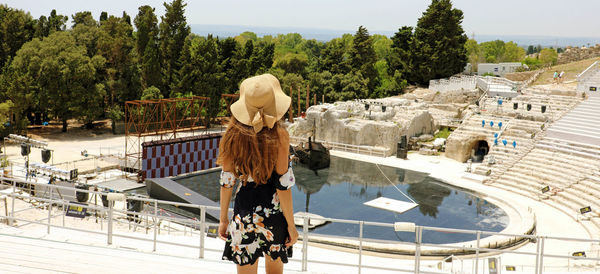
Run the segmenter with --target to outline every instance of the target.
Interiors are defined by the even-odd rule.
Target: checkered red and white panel
[[[211,168],[216,167],[220,137],[214,137],[206,139],[187,141],[161,145],[151,146],[143,148],[142,163],[142,170],[143,178],[158,178],[178,175]]]

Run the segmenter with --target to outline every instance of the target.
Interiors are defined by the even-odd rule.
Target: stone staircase
[[[498,144],[492,146],[489,152],[484,158],[483,164],[478,166],[474,171],[475,174],[489,176],[488,180],[493,180],[499,177],[505,171],[521,159],[521,157],[529,152],[533,147],[535,143],[535,137],[541,133],[541,128],[542,122],[528,121],[526,120],[512,119],[498,137]],[[511,146],[513,141],[516,141],[517,145],[516,147]],[[507,145],[502,144],[502,140],[507,140]]]
[[[534,90],[530,89],[523,92],[523,94],[513,98],[508,98],[488,97],[481,103],[482,112],[492,115],[512,117],[523,119],[538,121],[544,121],[556,119],[566,112],[570,110],[582,101],[581,97],[575,96],[570,96],[541,94]],[[502,105],[497,101],[502,98]],[[544,112],[541,111],[543,106],[546,108]],[[515,109],[515,103],[518,108]],[[528,105],[531,106],[528,111]]]

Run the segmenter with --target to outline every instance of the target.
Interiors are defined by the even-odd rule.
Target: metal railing
[[[356,267],[360,274],[362,269],[381,270],[388,270],[409,273],[437,273],[421,269],[422,254],[432,247],[447,250],[459,250],[465,253],[474,254],[474,258],[464,258],[461,262],[471,260],[471,273],[485,273],[485,267],[481,261],[484,257],[496,256],[503,254],[515,254],[535,257],[535,262],[527,265],[519,265],[521,269],[534,270],[536,274],[540,274],[545,270],[544,259],[564,259],[568,261],[561,269],[571,269],[571,260],[578,260],[593,261],[597,266],[600,262],[600,258],[565,255],[566,250],[561,254],[547,254],[545,248],[545,243],[550,240],[589,243],[593,245],[600,245],[600,240],[594,239],[575,238],[514,234],[475,230],[457,229],[412,225],[412,229],[406,230],[399,228],[398,223],[386,223],[318,217],[312,217],[304,216],[301,235],[302,247],[302,259],[290,259],[300,262],[302,271],[308,271],[308,262],[323,264]],[[198,258],[203,258],[206,250],[220,252],[221,250],[210,249],[205,247],[205,239],[207,235],[207,228],[219,225],[206,221],[206,210],[220,209],[216,207],[173,202],[137,197],[126,197],[127,200],[135,200],[146,203],[153,210],[149,212],[142,211],[138,212],[115,209],[112,202],[108,202],[108,208],[92,205],[76,205],[84,208],[103,213],[102,216],[106,216],[107,228],[106,232],[64,226],[66,208],[71,203],[63,199],[57,199],[52,193],[62,190],[68,190],[98,195],[106,195],[106,193],[55,185],[50,185],[30,182],[36,186],[43,186],[49,188],[49,198],[18,194],[15,180],[0,177],[1,183],[12,185],[12,192],[5,195],[11,199],[11,207],[10,214],[4,217],[12,225],[17,221],[47,226],[47,233],[50,234],[52,226],[75,231],[105,235],[109,245],[113,243],[113,237],[119,237],[152,242],[154,252],[157,248],[157,244],[173,245],[198,249]],[[311,237],[308,226],[310,219],[338,223],[359,225],[359,235],[354,239],[357,243],[358,260],[354,263],[308,260],[309,244]],[[363,257],[365,250],[364,226],[381,227],[414,234],[415,242],[392,242],[409,246],[414,252],[414,269],[393,268],[388,266],[363,265]],[[169,221],[191,226],[196,231],[199,238],[197,245],[175,243],[171,241],[160,241],[157,236],[159,230],[158,224],[162,221]],[[119,214],[124,217],[128,214],[138,215],[142,218],[152,218],[153,222],[146,224],[147,228],[152,228],[154,234],[152,239],[115,233],[114,229],[116,218]],[[452,233],[468,234],[476,236],[475,244],[439,244],[427,243],[423,241],[423,232]],[[514,240],[513,245],[523,241],[533,241],[536,246],[536,252],[531,252],[508,249],[492,248],[492,243],[482,244],[483,236],[507,237]],[[159,204],[198,209],[200,214],[200,219],[188,219],[176,218],[159,214]],[[16,214],[34,208],[48,208],[47,218],[36,220],[29,220],[17,217]],[[15,199],[28,199],[43,202],[43,205],[15,211]],[[52,215],[54,206],[62,210],[63,226],[52,224],[52,219],[62,215]],[[332,239],[341,238],[348,240],[348,237],[328,236]]]
[[[371,146],[366,146],[347,144],[328,141],[322,140],[317,140],[314,142],[319,142],[328,149],[349,152],[374,156],[385,157],[391,155],[390,150],[383,148]],[[307,138],[303,138],[294,136],[290,136],[290,142],[295,145],[302,143],[306,143]]]
[[[448,91],[452,91],[464,89],[471,90],[476,88],[477,76],[462,76],[458,77],[451,77],[448,79],[442,79],[430,80],[429,83],[428,89],[435,91],[439,91],[441,92]]]
[[[600,70],[600,65],[599,61],[595,61],[594,63],[584,70],[584,71],[577,75],[577,91],[580,92],[587,92],[591,91],[589,89],[591,85],[595,85],[597,89],[600,82],[600,81],[593,82],[588,80],[596,75],[597,75]]]

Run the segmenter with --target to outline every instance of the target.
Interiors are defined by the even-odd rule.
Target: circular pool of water
[[[330,168],[314,172],[301,166],[294,166],[296,184],[293,189],[294,212],[305,211],[330,218],[358,220],[389,223],[398,222],[411,222],[421,226],[426,226],[499,232],[508,225],[509,219],[507,215],[502,209],[471,192],[448,185],[423,173],[391,167],[380,166],[382,172],[392,181],[394,185],[420,205],[401,214],[364,205],[363,203],[379,197],[384,197],[404,201],[408,201],[382,174],[375,164],[332,156]],[[178,182],[218,203],[219,197],[218,179],[221,172],[211,172],[188,177],[174,178]],[[414,241],[414,233],[396,232],[390,227],[364,226],[364,238],[381,240],[410,242]],[[314,229],[310,233],[351,237],[359,237],[359,225],[338,223],[330,223]],[[475,234],[444,233],[425,231],[422,242],[440,244],[475,240]]]

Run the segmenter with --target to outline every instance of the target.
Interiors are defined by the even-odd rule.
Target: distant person
[[[558,76],[558,72],[556,70],[553,75],[553,82],[556,83],[557,83]]]
[[[229,125],[220,142],[218,163],[222,168],[220,183],[220,219],[218,231],[219,237],[226,241],[222,259],[232,261],[237,265],[237,273],[257,273],[258,259],[265,256],[266,273],[283,273],[283,264],[292,256],[292,247],[299,237],[294,221],[291,188],[294,184],[295,180],[289,160],[289,136],[287,130],[280,125],[279,120],[286,114],[291,103],[291,98],[284,94],[277,78],[269,73],[245,79],[240,86],[240,98],[230,107],[232,115]],[[228,210],[235,182],[239,184],[236,191],[233,217],[228,218]]]
[[[564,74],[564,71],[561,71],[558,76],[559,80],[558,78],[559,83],[562,83]]]

